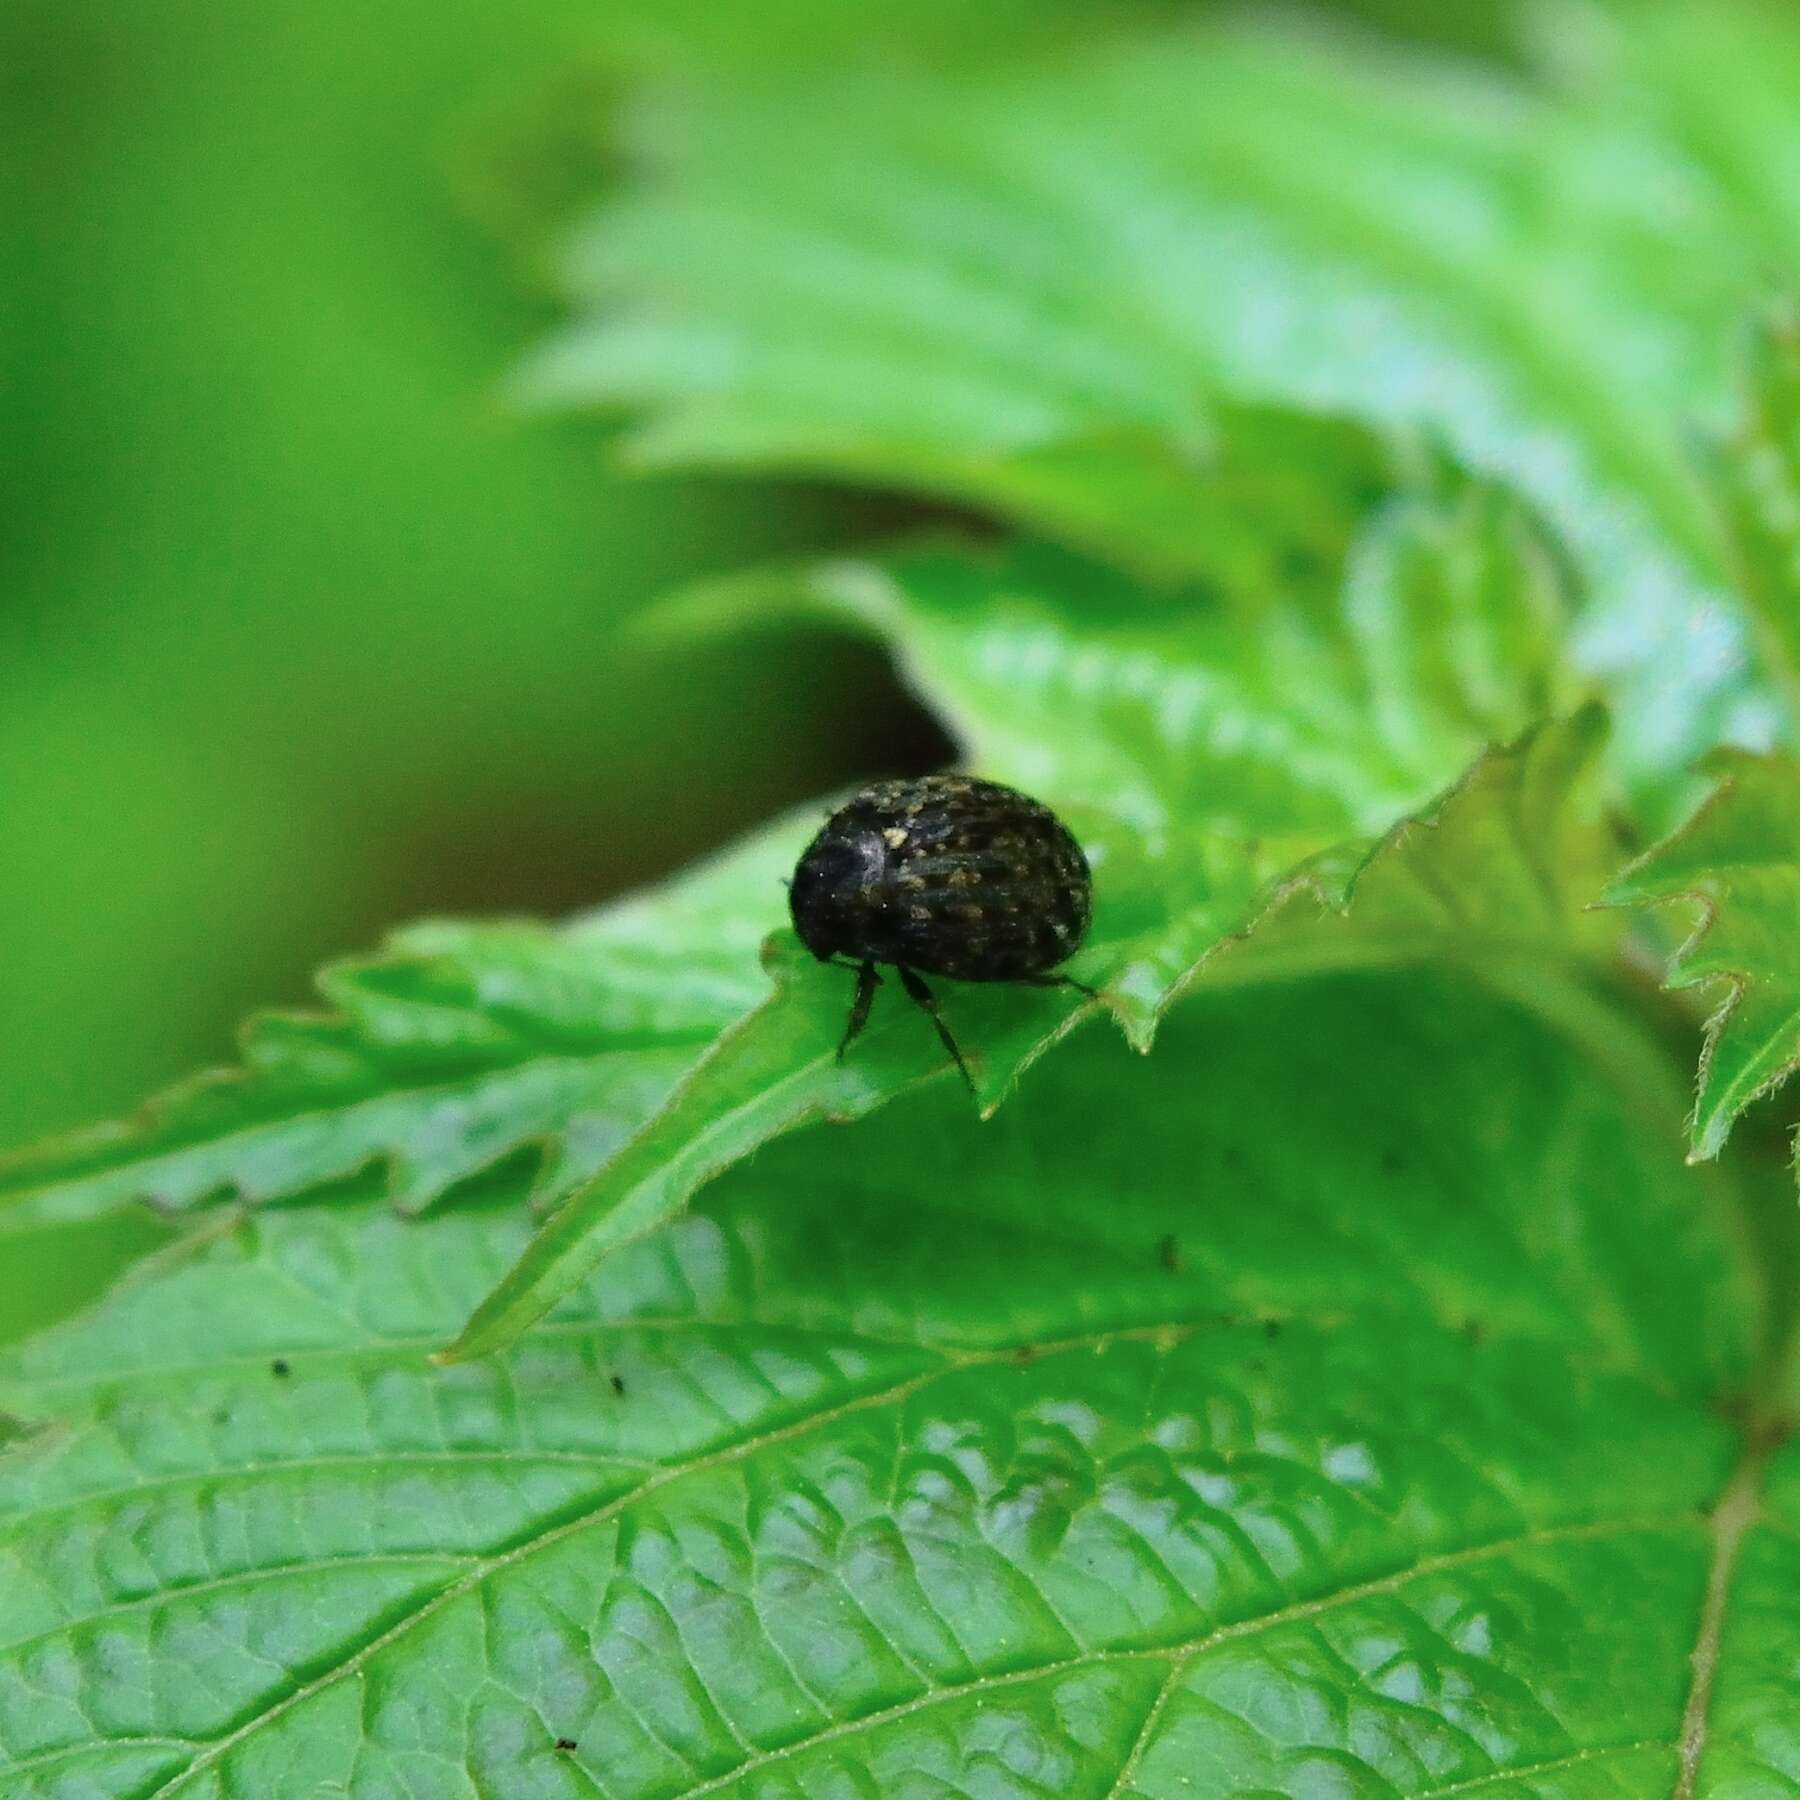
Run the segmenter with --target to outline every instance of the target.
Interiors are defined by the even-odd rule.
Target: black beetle
[[[908,995],[927,1013],[972,1092],[975,1084],[922,973],[968,981],[1075,987],[1092,997],[1094,990],[1054,969],[1080,947],[1091,918],[1092,886],[1087,857],[1051,809],[1008,786],[957,774],[872,783],[832,814],[799,859],[789,891],[793,928],[816,958],[857,967],[857,981],[839,1058],[865,1026],[879,978],[876,964],[893,964]]]

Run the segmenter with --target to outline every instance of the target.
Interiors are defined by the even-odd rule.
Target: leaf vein
[[[1485,1544],[1421,1559],[1399,1570],[1249,1619],[1228,1623],[1182,1643],[1127,1649],[1096,1649],[1032,1667],[977,1677],[963,1683],[940,1687],[860,1718],[842,1721],[810,1736],[770,1750],[735,1769],[674,1796],[670,1800],[700,1800],[745,1777],[827,1743],[883,1726],[952,1700],[1025,1685],[1069,1673],[1110,1664],[1167,1661],[1172,1665],[1162,1687],[1171,1696],[1196,1659],[1219,1645],[1248,1638],[1401,1589],[1413,1581],[1450,1570],[1495,1559],[1538,1545],[1662,1530],[1694,1522],[1690,1514],[1631,1517],[1535,1530]],[[1140,1760],[1166,1699],[1154,1706],[1133,1752]],[[1108,1800],[1119,1800],[1117,1787]]]
[[[149,1594],[83,1614],[31,1636],[0,1644],[0,1658],[14,1658],[21,1652],[100,1623],[172,1603],[269,1580],[342,1568],[406,1567],[411,1565],[465,1567],[478,1560],[475,1556],[443,1552],[380,1552],[305,1559],[289,1563],[273,1564],[200,1581],[163,1588]]]

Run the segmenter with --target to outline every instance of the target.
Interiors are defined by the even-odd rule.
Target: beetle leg
[[[942,1018],[937,999],[924,981],[916,972],[902,965],[898,969],[900,980],[907,993],[919,1007],[928,1014],[942,1042],[957,1066],[972,1094],[979,1095],[975,1082],[955,1040]]]
[[[853,999],[846,1029],[837,1051],[837,1060],[842,1060],[851,1044],[864,1028],[867,1022],[876,988],[882,983],[873,961],[864,961],[859,967]]]

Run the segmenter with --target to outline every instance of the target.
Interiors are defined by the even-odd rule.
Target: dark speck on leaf
[[[1020,1364],[1029,1363],[1034,1360],[1037,1353],[1035,1347],[1027,1344],[1018,1346],[1014,1352],[1014,1360]]]
[[[560,1737],[555,1740],[554,1748],[560,1752],[572,1752],[578,1748],[577,1740],[566,1737]]]
[[[1479,1319],[1469,1318],[1464,1325],[1464,1333],[1470,1343],[1477,1346],[1484,1340],[1486,1333],[1485,1325]]]
[[[1173,1234],[1165,1234],[1161,1239],[1158,1246],[1158,1261],[1163,1270],[1170,1273],[1178,1273],[1182,1267],[1178,1242]]]
[[[617,1374],[613,1374],[610,1378],[610,1385],[615,1396],[623,1397],[625,1390],[625,1384],[623,1378]]]
[[[277,1377],[286,1378],[290,1373],[290,1366],[286,1359],[277,1357],[270,1363],[271,1373]]]
[[[1266,1338],[1273,1339],[1279,1336],[1283,1325],[1279,1319],[1271,1317],[1264,1320],[1264,1334]]]

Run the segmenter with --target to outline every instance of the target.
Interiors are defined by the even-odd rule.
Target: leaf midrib
[[[1679,1739],[1679,1772],[1671,1800],[1693,1800],[1707,1743],[1713,1689],[1738,1556],[1745,1536],[1754,1527],[1761,1504],[1761,1485],[1777,1441],[1752,1429],[1708,1519],[1713,1545],[1695,1645],[1690,1657],[1692,1676],[1683,1709]]]

